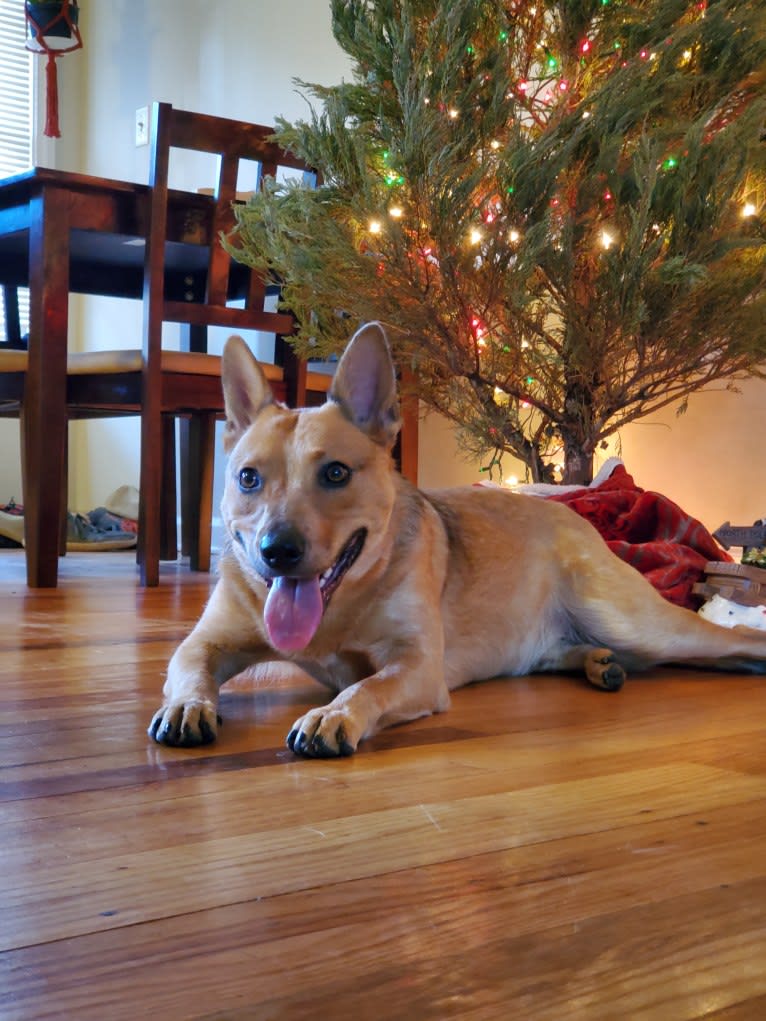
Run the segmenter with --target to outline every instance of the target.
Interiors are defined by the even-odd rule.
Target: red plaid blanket
[[[703,600],[692,593],[692,586],[703,578],[705,565],[708,561],[731,561],[731,557],[719,548],[712,536],[701,523],[687,514],[674,502],[657,493],[645,491],[638,487],[623,466],[618,465],[604,482],[594,487],[550,496],[545,498],[565,503],[591,523],[600,533],[614,553],[640,571],[667,600],[696,611]]]

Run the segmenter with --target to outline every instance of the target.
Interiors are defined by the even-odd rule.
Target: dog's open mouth
[[[266,581],[269,589],[264,609],[264,621],[270,642],[278,650],[284,652],[295,652],[304,649],[316,633],[327,605],[342,579],[361,553],[367,534],[366,529],[362,528],[354,532],[333,565],[320,575],[308,578],[280,576]]]

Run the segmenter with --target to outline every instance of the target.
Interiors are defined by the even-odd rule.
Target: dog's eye
[[[240,470],[238,477],[239,489],[244,492],[251,492],[260,489],[262,482],[260,475],[256,469],[250,467],[246,467]]]
[[[326,465],[321,469],[319,478],[320,484],[329,487],[340,487],[346,485],[350,480],[352,474],[351,469],[342,463],[335,461]]]

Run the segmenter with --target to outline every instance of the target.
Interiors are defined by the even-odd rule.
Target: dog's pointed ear
[[[351,339],[339,362],[329,393],[329,398],[340,406],[347,417],[378,444],[393,445],[401,425],[397,398],[395,370],[386,336],[380,323],[372,322],[360,328]]]
[[[228,453],[262,410],[274,401],[273,392],[259,364],[242,337],[233,334],[225,343],[222,360],[222,379],[226,416],[226,422],[223,440],[224,451]]]

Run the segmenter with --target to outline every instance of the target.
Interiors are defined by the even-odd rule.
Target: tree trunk
[[[577,446],[565,443],[565,450],[564,471],[561,484],[570,485],[589,485],[593,478],[593,455],[587,453]]]

